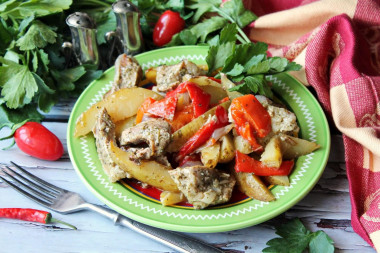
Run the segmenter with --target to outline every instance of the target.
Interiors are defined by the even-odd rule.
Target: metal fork
[[[0,178],[11,187],[25,196],[46,207],[57,212],[65,214],[71,213],[86,209],[94,211],[114,221],[115,224],[122,225],[127,227],[146,236],[166,245],[180,252],[223,252],[223,251],[201,241],[176,233],[153,227],[137,222],[106,208],[86,202],[78,193],[72,192],[53,185],[32,174],[13,162],[10,162],[16,167],[19,172],[5,165],[1,169],[5,176],[0,175]]]

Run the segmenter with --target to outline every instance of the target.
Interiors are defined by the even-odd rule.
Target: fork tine
[[[38,189],[38,191],[42,192],[49,197],[55,198],[57,197],[59,193],[57,191],[49,190],[48,188],[44,188],[44,187],[35,183],[22,175],[14,170],[7,166],[4,166],[13,173],[23,181],[29,183],[27,184],[34,187],[34,189]]]
[[[30,194],[21,188],[9,181],[2,176],[0,176],[1,179],[7,184],[11,187],[25,196],[37,202],[38,203],[47,207],[50,207],[50,203],[44,201]]]
[[[32,195],[31,191],[32,193],[33,191],[33,195],[37,196],[43,200],[48,202],[53,203],[53,199],[48,197],[49,196],[44,195],[40,192],[33,188],[32,188],[19,180],[15,177],[10,174],[5,170],[4,169],[1,171],[13,180],[16,181],[19,185],[20,186],[26,189],[29,190],[29,194]],[[10,182],[9,180],[8,182]],[[14,185],[16,185],[15,183]]]
[[[10,162],[14,165],[21,171],[27,175],[34,180],[50,189],[52,189],[58,191],[58,193],[65,191],[65,190],[49,183],[44,180],[40,179],[42,178],[37,177],[34,175],[30,173],[24,169],[23,168],[12,161]]]

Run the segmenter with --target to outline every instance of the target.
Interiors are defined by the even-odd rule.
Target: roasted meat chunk
[[[236,181],[231,175],[220,171],[216,169],[211,169],[204,166],[196,165],[198,166],[182,167],[184,168],[179,167],[168,172],[180,190],[194,207],[196,209],[203,209],[211,205],[215,205],[227,202],[230,198]]]
[[[114,83],[108,95],[122,88],[128,88],[135,87],[141,80],[143,75],[142,68],[133,56],[129,56],[125,54],[121,54],[117,59],[115,63],[115,70]]]
[[[205,71],[200,68],[192,62],[187,60],[184,60],[179,63],[174,65],[169,65],[171,66],[164,65],[157,67],[157,74],[156,79],[157,85],[154,89],[159,92],[166,92],[171,90],[175,88],[178,84],[191,78],[196,76],[205,75]]]
[[[130,159],[139,164],[141,160],[145,160],[154,159],[159,162],[166,164],[168,159],[164,156],[165,150],[170,141],[171,132],[171,128],[169,124],[165,120],[161,119],[151,119],[140,123],[133,127],[128,128],[123,131],[120,138],[120,145],[132,152],[134,152]]]
[[[115,182],[123,178],[128,178],[131,176],[123,170],[115,163],[111,157],[110,152],[110,142],[116,143],[115,136],[115,126],[107,112],[106,108],[102,108],[97,116],[96,123],[93,130],[94,136],[96,140],[96,144],[98,156],[105,172],[108,176],[111,182]]]

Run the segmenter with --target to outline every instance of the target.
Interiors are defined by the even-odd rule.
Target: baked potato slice
[[[75,128],[74,134],[75,138],[87,134],[91,132],[95,124],[96,116],[101,108],[105,107],[113,122],[119,121],[135,115],[139,108],[142,103],[146,98],[151,97],[157,100],[162,98],[162,96],[153,91],[147,89],[141,88],[125,88],[117,91],[91,106],[88,110],[84,112],[78,117]]]
[[[263,177],[264,181],[271,185],[275,185],[288,186],[290,185],[289,177],[287,176],[265,176],[267,177]]]
[[[192,121],[173,133],[171,142],[168,146],[167,151],[170,152],[178,152],[183,145],[203,126],[208,119],[209,115],[214,115],[217,107],[213,107],[202,115]],[[230,101],[226,101],[226,102],[219,104],[227,110],[230,105]]]
[[[281,144],[280,140],[278,136],[273,136],[265,147],[264,151],[261,155],[260,161],[264,164],[269,167],[279,168],[282,162],[282,157]]]
[[[189,80],[189,81],[194,83],[198,85],[203,91],[211,95],[210,104],[216,104],[222,99],[226,97],[227,97],[227,93],[219,83],[213,80],[206,76],[197,76],[199,77],[194,77]]]
[[[187,200],[185,196],[182,192],[177,192],[163,191],[160,195],[160,200],[162,204],[163,205],[165,206],[174,205],[178,203],[183,202]]]
[[[205,166],[209,168],[215,168],[218,163],[220,154],[220,142],[216,142],[214,145],[204,148],[201,151],[201,160],[204,165]]]
[[[115,131],[116,139],[118,140],[120,137],[122,132],[126,129],[135,125],[136,117],[137,116],[134,116],[127,118],[123,120],[119,121],[115,123]]]
[[[244,154],[249,154],[253,152],[252,145],[251,147],[250,143],[241,136],[237,135],[239,136],[234,136],[234,138],[233,140],[235,149]]]
[[[280,138],[281,143],[281,147],[283,154],[283,159],[290,160],[290,159],[294,159],[300,156],[308,154],[312,152],[320,147],[321,146],[316,143],[312,142],[302,139],[287,135],[281,133]]]
[[[111,157],[114,162],[122,169],[130,174],[134,178],[142,182],[162,190],[167,191],[175,192],[179,192],[178,187],[169,174],[168,171],[172,169],[170,166],[166,166],[155,161],[142,161],[141,164],[137,164],[130,160],[131,152],[125,151],[118,147],[112,142],[110,142]]]
[[[218,162],[221,163],[227,163],[233,160],[235,156],[235,148],[234,144],[233,139],[230,134],[225,134],[220,140],[220,152]]]
[[[273,194],[272,193],[262,181],[260,178],[252,173],[240,172],[236,172],[232,167],[231,171],[234,175],[236,179],[237,184],[240,191],[245,194],[249,197],[258,200],[267,202],[275,200],[275,198]]]

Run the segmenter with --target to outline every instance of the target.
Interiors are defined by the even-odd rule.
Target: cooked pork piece
[[[205,75],[205,71],[201,69],[195,64],[192,61],[184,60],[179,63],[174,65],[166,66],[168,65],[162,65],[157,68],[157,77],[156,75],[157,86],[154,87],[154,90],[160,92],[166,92],[171,90],[175,88],[178,84],[195,76]]]
[[[151,119],[140,123],[133,127],[128,128],[123,131],[120,138],[120,146],[126,146],[127,150],[133,152],[133,156],[131,156],[131,160],[135,161],[136,163],[140,163],[141,160],[148,160],[154,158],[155,160],[164,164],[168,164],[166,157],[164,158],[165,150],[170,141],[171,133],[171,128],[169,124],[165,120],[161,119]]]
[[[110,94],[122,88],[128,88],[135,87],[141,80],[143,75],[142,68],[133,56],[129,56],[125,54],[121,54],[115,61],[115,70],[114,83],[111,89],[107,94]]]
[[[279,107],[271,105],[268,105],[267,110],[270,116],[271,116],[271,121],[272,131],[275,135],[276,134],[282,133],[292,135],[297,135],[299,131],[299,128],[297,123],[295,114],[284,108]]]
[[[180,190],[184,194],[188,200],[193,205],[195,209],[203,209],[211,205],[215,205],[227,202],[230,198],[236,181],[234,177],[229,174],[221,172],[216,169],[211,169],[204,166],[198,166],[184,167],[183,168],[179,167],[174,170],[170,170],[169,173]]]
[[[96,140],[96,145],[99,158],[105,172],[108,176],[111,182],[115,182],[123,178],[130,177],[129,173],[122,170],[112,159],[110,153],[110,142],[116,143],[115,136],[115,126],[107,112],[106,108],[102,108],[97,116],[96,123],[93,130],[94,136]]]
[[[299,131],[299,128],[296,121],[296,117],[295,114],[285,108],[274,105],[272,101],[266,97],[260,95],[256,95],[256,97],[262,105],[266,108],[268,112],[271,117],[271,124],[273,133],[276,134],[283,133],[291,135],[297,135]]]

